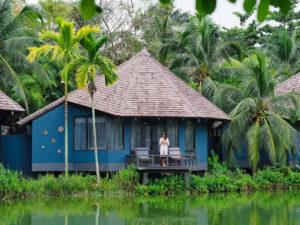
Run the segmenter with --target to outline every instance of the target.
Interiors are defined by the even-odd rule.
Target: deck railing
[[[169,169],[188,170],[197,167],[197,158],[195,154],[177,155],[167,155],[163,156],[159,155],[153,155],[153,154],[145,156],[138,156],[134,154],[132,154],[127,156],[127,164],[131,164],[135,165],[138,169],[142,170],[151,169]]]

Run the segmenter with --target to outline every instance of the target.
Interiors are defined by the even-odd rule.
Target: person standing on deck
[[[162,133],[162,135],[159,141],[160,149],[160,156],[161,158],[160,163],[162,166],[166,166],[165,158],[168,154],[169,140],[166,134],[167,133]]]

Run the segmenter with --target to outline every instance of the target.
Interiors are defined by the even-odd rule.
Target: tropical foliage
[[[183,79],[190,83],[201,93],[207,96],[211,96],[215,88],[215,84],[212,77],[217,74],[222,69],[220,65],[225,61],[230,61],[230,57],[234,57],[240,58],[242,54],[242,50],[238,42],[224,42],[220,37],[220,33],[219,29],[209,18],[193,17],[187,24],[185,30],[179,38],[177,42],[171,40],[166,42],[163,47],[163,51],[174,50],[176,51],[176,55],[171,55],[172,59],[170,61],[170,69],[173,71]]]
[[[14,95],[15,98],[25,105],[27,110],[29,110],[29,104],[35,100],[37,105],[41,106],[43,102],[41,93],[42,89],[49,85],[49,79],[47,73],[39,63],[29,64],[26,58],[26,51],[28,47],[38,44],[39,42],[36,37],[36,29],[41,26],[42,20],[42,15],[33,7],[25,6],[17,15],[13,15],[13,6],[11,0],[1,0],[0,3],[0,75],[0,89]],[[34,83],[38,86],[37,90],[29,90],[25,88],[30,84]],[[38,75],[40,79],[34,81],[34,77]]]
[[[242,62],[233,68],[240,78],[240,82],[238,86],[228,85],[220,85],[217,92],[214,96],[214,101],[222,108],[227,111],[232,119],[227,130],[225,132],[223,138],[224,143],[229,156],[235,155],[232,153],[243,149],[243,145],[247,146],[249,159],[255,171],[260,158],[261,150],[266,151],[270,159],[273,164],[278,163],[285,164],[287,155],[295,152],[295,140],[297,132],[289,123],[285,118],[297,118],[300,111],[299,105],[300,103],[298,94],[294,93],[290,93],[276,97],[274,93],[275,82],[274,78],[269,67],[268,60],[264,54],[260,52],[256,52],[243,60]]]

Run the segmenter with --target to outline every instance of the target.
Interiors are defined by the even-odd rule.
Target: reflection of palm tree
[[[100,208],[98,204],[97,203],[96,208],[95,222],[95,225],[98,225],[99,224],[99,220]]]
[[[65,212],[64,217],[64,225],[68,225],[69,218],[67,212]]]

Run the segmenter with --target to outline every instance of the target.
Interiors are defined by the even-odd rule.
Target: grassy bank
[[[28,179],[17,172],[6,169],[0,165],[0,199],[5,200],[40,197],[57,196],[77,196],[100,195],[126,195],[130,194],[143,195],[173,195],[186,194],[188,190],[192,195],[198,195],[206,193],[248,192],[259,191],[286,190],[300,190],[300,172],[287,167],[275,168],[277,167],[268,167],[259,171],[255,175],[250,175],[241,170],[229,170],[225,165],[219,164],[214,164],[204,176],[191,175],[190,188],[187,190],[183,176],[168,176],[158,179],[154,179],[146,186],[139,183],[139,176],[135,169],[131,167],[121,171],[111,177],[102,178],[99,186],[96,183],[95,176],[89,175],[75,174],[65,177],[61,175],[57,177],[53,175],[49,174],[35,178]]]

